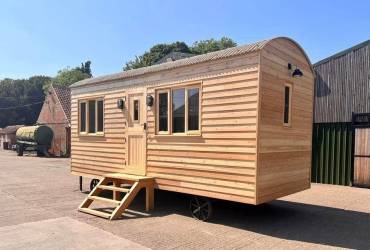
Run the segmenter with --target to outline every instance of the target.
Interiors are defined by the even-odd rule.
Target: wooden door
[[[126,162],[125,173],[139,175],[145,175],[146,173],[146,114],[145,93],[145,89],[140,88],[133,90],[129,91],[127,95],[127,118],[126,149]]]
[[[370,187],[370,128],[355,128],[355,142],[354,165],[354,184],[360,186],[365,186]]]

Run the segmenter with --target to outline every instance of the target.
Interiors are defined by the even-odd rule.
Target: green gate
[[[353,174],[353,129],[351,123],[317,123],[313,125],[312,161],[312,169],[311,176],[312,182],[329,184],[344,185],[348,186],[352,184]]]

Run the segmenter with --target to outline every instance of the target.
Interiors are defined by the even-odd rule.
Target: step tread
[[[154,177],[138,175],[127,174],[119,173],[110,173],[110,174],[103,175],[108,178],[115,179],[129,180],[133,181],[142,182],[140,181],[154,180]]]
[[[131,189],[118,187],[106,185],[99,185],[98,188],[106,190],[118,191],[124,193],[128,193],[130,190]]]
[[[108,219],[112,216],[111,215],[110,213],[103,212],[88,208],[79,208],[79,211],[93,215],[101,217]]]
[[[103,202],[112,203],[118,205],[119,205],[121,201],[119,201],[111,199],[101,197],[97,196],[89,196],[91,197],[87,197],[90,199]]]

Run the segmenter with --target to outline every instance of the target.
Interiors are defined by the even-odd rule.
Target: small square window
[[[91,100],[81,101],[79,105],[79,132],[83,134],[91,134],[102,133],[104,130],[104,100],[100,99],[89,99]]]

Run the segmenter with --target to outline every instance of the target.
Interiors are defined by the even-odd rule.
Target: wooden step
[[[101,217],[108,219],[111,217],[111,214],[104,212],[98,211],[93,209],[87,208],[79,208],[79,211],[93,215]]]
[[[116,173],[112,173],[110,174],[106,174],[105,177],[110,179],[114,179],[127,180],[138,182],[150,180],[154,180],[154,177],[144,176],[128,174]]]
[[[103,202],[110,203],[117,205],[120,205],[120,201],[115,200],[111,199],[109,199],[97,196],[91,196],[87,198],[89,199]]]
[[[127,193],[131,190],[127,188],[116,187],[114,186],[103,185],[99,185],[98,188],[106,190],[119,191],[117,192]]]
[[[154,203],[154,178],[152,177],[112,173],[114,174],[109,174],[102,179],[99,183],[90,193],[84,200],[79,207],[79,211],[105,218],[111,220],[119,218],[129,206],[133,200],[137,195],[142,188],[146,189],[146,210],[148,211],[153,209]],[[99,210],[87,208],[95,201],[113,204],[115,207],[112,213],[99,211]],[[109,190],[113,191],[114,199],[104,198],[99,196],[103,190]],[[120,195],[120,193],[128,193],[125,195]],[[132,185],[128,188],[127,185]],[[117,184],[113,185],[109,183]]]

